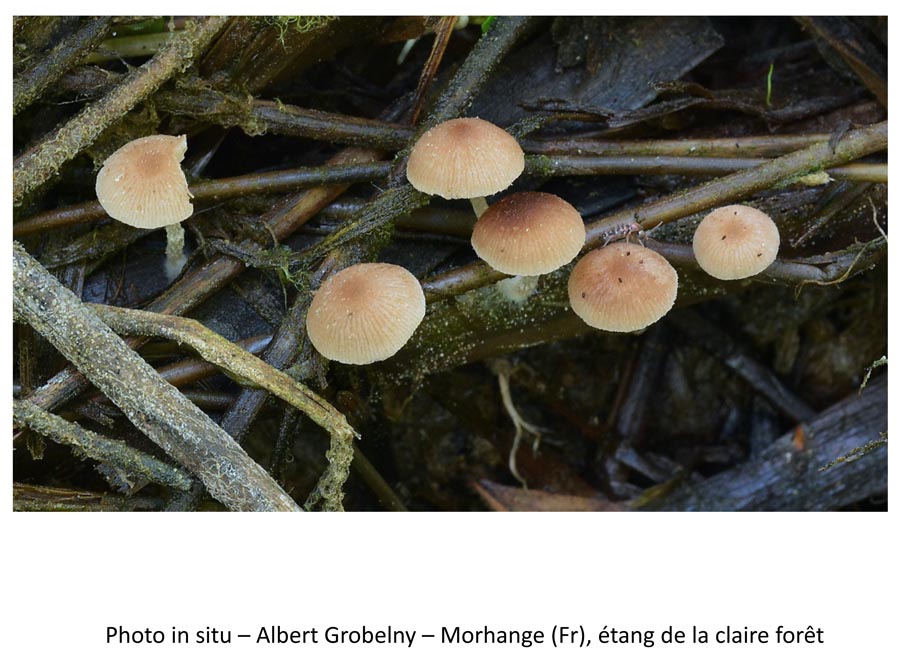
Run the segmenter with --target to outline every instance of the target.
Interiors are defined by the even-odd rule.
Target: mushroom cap
[[[656,252],[639,245],[620,242],[589,252],[577,263],[570,276],[568,287],[569,300],[574,312],[590,326],[603,330],[617,332],[630,332],[642,329],[657,321],[671,309],[675,301],[678,281],[677,273],[665,258]]]
[[[423,291],[419,282],[410,272],[400,266],[383,263],[360,263],[347,268],[329,277],[316,292],[309,308],[306,324],[310,340],[319,353],[329,359],[353,365],[367,364],[391,357],[408,341],[424,317],[426,305]]]
[[[193,207],[186,179],[180,165],[187,148],[186,136],[155,135],[137,139],[124,145],[107,158],[97,177],[95,189],[99,202],[109,216],[128,225],[139,228],[154,229],[180,222],[192,215]]]
[[[743,205],[730,205],[713,210],[699,224],[693,238],[693,249],[696,260],[702,269],[712,276],[722,280],[742,279],[758,274],[767,268],[776,258],[780,242],[780,236],[777,226],[767,214],[757,209]]]
[[[493,268],[507,274],[521,276],[532,276],[550,273],[573,260],[584,246],[586,235],[584,223],[576,209],[563,199],[552,194],[540,192],[522,192],[509,195],[488,208],[475,224],[471,240],[476,254]]]
[[[524,171],[524,153],[515,138],[502,129],[487,121],[476,118],[458,118],[439,124],[423,134],[412,148],[407,165],[407,178],[415,189],[431,195],[438,195],[446,199],[458,199],[482,197],[494,194],[507,188]]]

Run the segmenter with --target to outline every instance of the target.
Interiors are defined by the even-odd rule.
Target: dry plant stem
[[[264,361],[275,369],[280,370],[292,363],[295,358],[302,339],[306,313],[311,297],[309,293],[300,293],[286,313],[262,356]],[[221,421],[222,428],[241,443],[249,431],[256,416],[262,408],[268,396],[266,389],[245,387]]]
[[[813,257],[802,260],[790,260],[778,259],[762,273],[752,279],[772,283],[802,285],[809,284],[826,285],[837,280],[842,280],[870,268],[882,260],[887,255],[887,244],[883,239],[879,238],[865,245],[851,247],[819,257]],[[674,266],[700,271],[690,246],[645,240],[646,246],[661,254]]]
[[[214,497],[232,510],[298,510],[298,506],[238,445],[207,416],[167,383],[100,319],[92,308],[80,302],[76,296],[57,281],[18,244],[14,243],[13,281],[14,291],[14,315],[26,322],[51,343],[91,381],[118,406],[133,424],[161,447],[168,454],[200,479]]]
[[[189,475],[183,471],[151,456],[130,448],[125,442],[107,437],[85,429],[58,416],[40,409],[26,401],[14,400],[13,418],[15,423],[77,450],[90,458],[120,467],[128,473],[137,475],[151,481],[183,491],[190,489],[192,481]]]
[[[403,502],[363,453],[354,444],[354,452],[352,468],[366,483],[387,510],[401,512],[408,511]]]
[[[697,138],[675,139],[623,140],[597,139],[588,137],[578,137],[567,139],[526,139],[520,142],[526,152],[536,154],[577,156],[582,155],[605,156],[621,156],[715,157],[774,157],[830,140],[831,134],[786,134],[782,135],[745,136],[734,138]]]
[[[811,33],[824,42],[840,56],[848,67],[857,75],[860,80],[875,96],[886,110],[888,106],[888,96],[886,74],[887,63],[883,62],[884,72],[873,70],[866,61],[864,46],[853,36],[837,29],[832,21],[839,20],[827,17],[799,17],[795,19],[801,24],[806,32]]]
[[[16,207],[22,203],[27,195],[49,180],[62,165],[77,155],[97,138],[103,130],[120,120],[128,111],[155,91],[170,78],[187,68],[193,60],[203,52],[227,21],[222,17],[210,17],[194,27],[189,28],[174,38],[152,59],[128,75],[120,84],[101,99],[86,107],[73,118],[53,131],[45,140],[28,150],[13,162],[13,202]]]
[[[295,436],[299,432],[300,418],[300,412],[293,408],[283,408],[277,436],[269,466],[269,472],[278,482],[284,483],[284,466],[291,452]]]
[[[415,125],[424,106],[429,85],[436,74],[457,21],[457,16],[448,16],[441,18],[435,32],[435,40],[428,58],[424,64],[414,96],[414,100],[409,116],[409,124]]]
[[[308,269],[331,252],[338,249],[351,242],[356,242],[390,226],[396,217],[409,213],[428,203],[429,195],[416,191],[410,184],[386,190],[361,209],[354,221],[344,226],[315,245],[300,253],[298,257],[303,267]]]
[[[34,102],[56,81],[71,68],[83,60],[85,55],[91,51],[102,41],[108,30],[111,20],[110,16],[90,20],[79,30],[65,39],[48,54],[33,66],[15,78],[13,84],[13,116]]]
[[[342,511],[343,485],[348,475],[353,452],[352,443],[355,433],[342,414],[314,392],[233,343],[223,338],[196,321],[189,319],[101,305],[90,306],[107,325],[123,334],[142,336],[160,336],[191,347],[204,359],[222,368],[232,375],[265,389],[301,411],[331,435],[331,448],[326,456],[330,463],[318,486],[326,511]]]
[[[504,16],[496,19],[487,34],[483,35],[459,68],[450,83],[433,106],[434,111],[420,129],[424,131],[442,122],[458,117],[471,103],[492,71],[515,44],[537,26],[539,18]]]
[[[526,170],[529,174],[547,177],[558,177],[582,175],[649,175],[718,176],[764,165],[771,160],[759,158],[721,157],[689,157],[656,155],[638,156],[552,156],[531,157],[527,159]],[[887,182],[887,163],[854,163],[826,169],[832,179],[868,182]]]
[[[163,48],[169,40],[175,37],[179,31],[178,30],[171,32],[159,32],[110,38],[104,41],[94,53],[84,59],[84,63],[97,63],[135,57],[151,56]]]
[[[403,125],[303,108],[270,101],[253,100],[245,97],[236,97],[205,88],[199,90],[164,92],[155,96],[154,101],[161,110],[177,115],[182,115],[226,127],[241,127],[251,134],[269,133],[305,138],[333,143],[371,147],[389,150],[395,150],[405,145],[411,137],[412,129]]]
[[[177,387],[181,387],[220,373],[220,369],[216,365],[197,358],[189,358],[156,368],[159,375],[170,384]],[[271,335],[260,335],[235,342],[242,348],[255,355],[263,351],[271,340]],[[97,403],[108,403],[108,399],[101,394],[93,397]],[[229,396],[228,405],[232,402],[233,398]],[[216,400],[215,403],[221,403],[221,400]]]
[[[887,149],[888,123],[882,122],[848,132],[833,146],[823,142],[769,161],[759,166],[737,172],[693,188],[638,207],[611,215],[587,227],[586,248],[595,248],[601,242],[606,229],[637,223],[646,231],[659,225],[718,205],[741,200],[754,193],[800,176],[849,162],[879,151]]]
[[[586,251],[629,233],[642,229],[647,230],[709,208],[742,200],[752,194],[790,179],[816,170],[851,161],[887,148],[887,121],[848,132],[832,149],[826,141],[762,164],[637,207],[616,212],[587,225]],[[436,275],[422,283],[429,302],[460,294],[503,279],[505,275],[490,268],[482,261],[478,260],[465,266]]]
[[[164,507],[164,501],[156,498],[138,497],[129,497],[76,490],[45,487],[18,483],[13,483],[13,510],[21,512],[104,512],[121,511],[125,512],[146,511],[158,511]]]
[[[214,203],[230,199],[262,194],[288,193],[296,189],[325,185],[375,181],[384,178],[390,173],[390,162],[343,164],[318,167],[309,167],[238,176],[192,184],[190,190],[196,203]],[[14,225],[13,230],[14,238],[105,218],[105,212],[96,200],[59,208],[37,214]]]
[[[243,262],[230,256],[218,256],[207,261],[186,275],[146,307],[158,313],[178,315],[185,313],[202,302],[242,272],[246,267]],[[312,189],[290,196],[270,214],[261,221],[268,226],[273,236],[279,241],[290,235],[320,210],[346,190],[348,185],[331,185]],[[68,367],[29,396],[29,400],[47,410],[55,410],[82,391],[89,383],[75,368]],[[377,160],[381,153],[352,148],[343,151],[330,160],[328,164],[357,163]],[[140,340],[129,340],[135,347],[140,344]]]

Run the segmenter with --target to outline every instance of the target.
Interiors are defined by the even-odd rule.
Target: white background
[[[0,515],[3,626],[0,652],[28,661],[153,662],[167,661],[268,662],[416,661],[813,662],[897,661],[897,513],[853,514],[576,514],[114,515],[11,514],[8,491]],[[586,650],[554,650],[549,646],[448,646],[417,640],[413,650],[400,646],[208,645],[106,645],[106,627],[198,630],[208,627],[255,633],[263,626],[280,625],[286,629],[388,627],[438,633],[441,627],[551,630],[554,624],[584,625],[595,644]],[[667,12],[706,14],[749,9],[763,13],[841,13],[847,6],[833,3],[755,3],[752,7],[702,3],[680,6],[487,2],[355,4],[339,3],[267,3],[244,7],[205,3],[159,3],[128,6],[97,2],[77,5],[17,3],[16,13],[331,13],[449,14]],[[709,630],[749,627],[759,629],[822,627],[826,645],[761,646],[661,645],[658,634],[670,624],[689,633],[693,624]],[[655,630],[656,646],[596,645],[597,632],[604,628]],[[886,14],[885,5],[853,3],[859,13]],[[1,51],[11,72],[8,22]],[[3,311],[12,311],[8,284]],[[3,460],[7,478],[11,477],[8,454]]]

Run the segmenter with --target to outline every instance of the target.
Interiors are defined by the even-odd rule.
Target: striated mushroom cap
[[[539,192],[523,192],[509,195],[488,208],[475,224],[471,241],[476,254],[496,270],[512,275],[523,276],[535,276],[549,273],[568,263],[576,257],[584,245],[586,236],[583,220],[575,208],[561,198],[552,194]]]
[[[730,205],[713,210],[701,222],[694,233],[693,246],[695,258],[702,269],[713,277],[723,280],[733,280],[747,278],[763,271],[773,263],[779,250],[780,236],[777,226],[767,214],[757,209],[743,205]]]
[[[404,346],[424,318],[426,305],[423,291],[419,282],[410,272],[400,266],[382,263],[362,263],[346,268],[327,279],[315,294],[310,306],[306,322],[308,335],[315,348],[326,358],[347,364],[362,365],[382,360],[392,356]]]
[[[110,217],[133,227],[151,229],[175,224],[189,217],[193,211],[186,179],[180,165],[187,148],[186,136],[155,135],[134,140],[121,147],[106,159],[97,177],[96,192],[100,204]]]
[[[422,135],[412,149],[407,165],[407,178],[414,188],[427,194],[440,196],[446,199],[462,199],[489,196],[508,188],[524,169],[524,153],[515,139],[504,130],[487,121],[476,118],[458,118],[439,124]]]
[[[574,267],[568,283],[569,298],[573,311],[589,325],[598,329],[616,332],[630,332],[642,329],[657,321],[671,309],[675,301],[678,281],[677,273],[663,256],[643,246],[620,242],[589,252]]]

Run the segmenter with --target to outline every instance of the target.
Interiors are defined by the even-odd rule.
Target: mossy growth
[[[285,38],[290,29],[298,33],[306,33],[321,28],[338,19],[336,16],[275,16],[265,18],[266,23],[274,27],[278,32],[278,41],[286,48]]]

